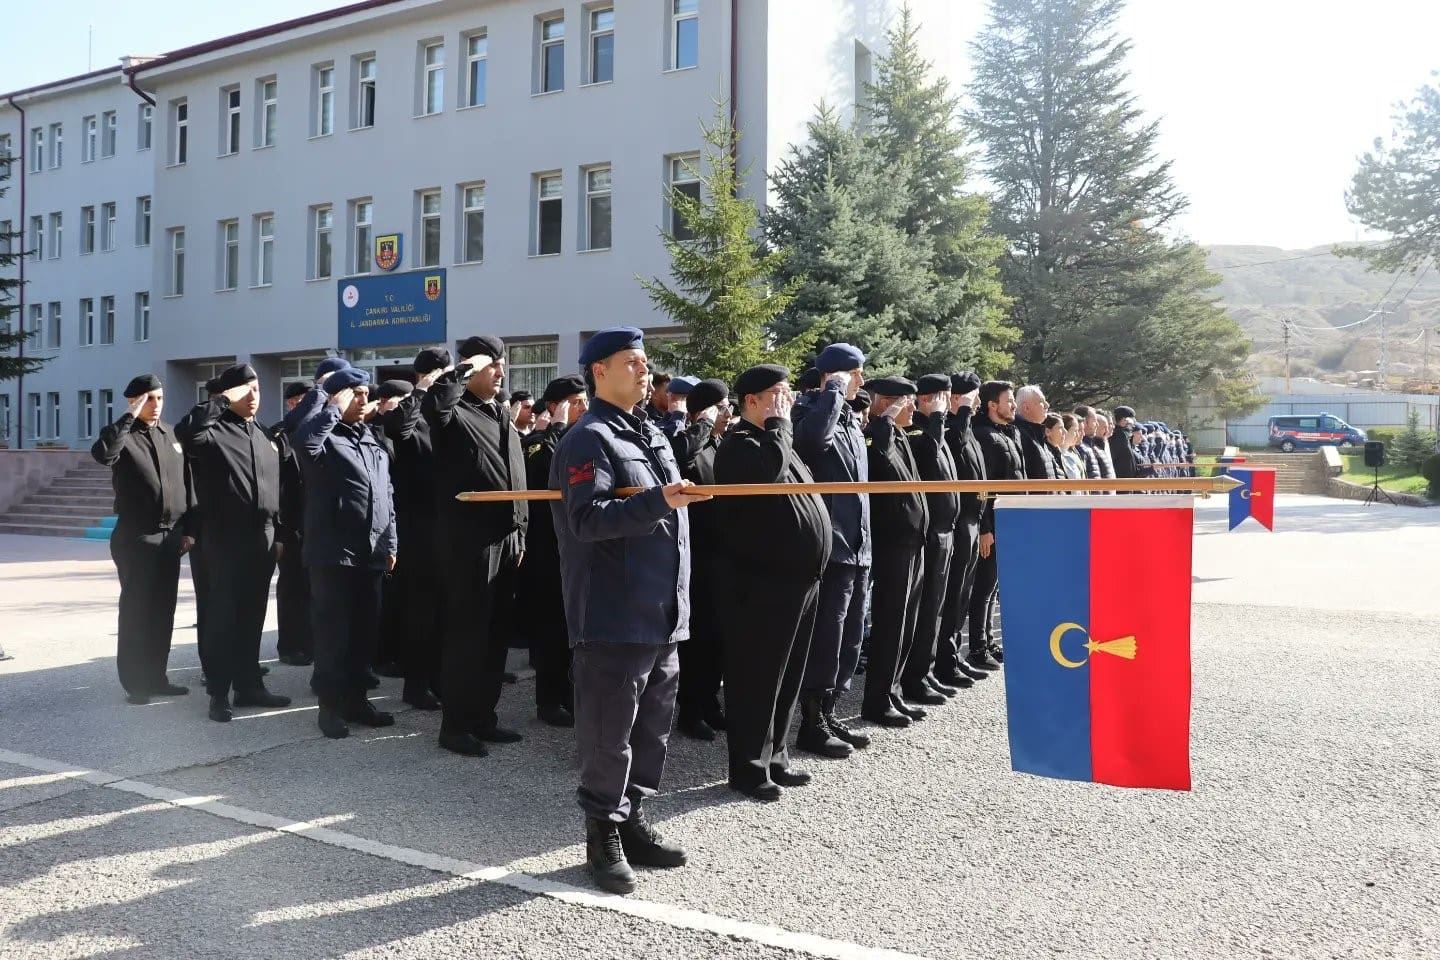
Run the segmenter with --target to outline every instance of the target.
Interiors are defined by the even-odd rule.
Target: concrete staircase
[[[55,479],[6,513],[0,515],[0,534],[16,534],[108,540],[116,520],[113,514],[114,498],[109,469],[91,461]]]
[[[1247,451],[1240,454],[1246,458],[1246,465],[1276,467],[1276,480],[1277,494],[1325,494],[1328,478],[1323,454],[1316,452],[1298,452],[1287,454],[1281,452],[1261,453]]]

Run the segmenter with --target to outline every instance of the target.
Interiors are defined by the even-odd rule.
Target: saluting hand
[[[682,480],[663,487],[665,501],[670,508],[677,510],[695,503],[703,502],[713,498],[707,494],[687,492],[695,486],[690,480]]]
[[[221,396],[225,397],[231,404],[238,402],[250,392],[250,388],[248,383],[230,388],[222,392]]]
[[[142,394],[136,397],[131,398],[127,406],[126,414],[135,419],[148,402],[149,398],[149,394]]]
[[[345,388],[332,395],[329,400],[330,404],[338,406],[342,412],[349,409],[354,397],[354,390],[351,388]]]
[[[418,390],[427,390],[433,386],[438,380],[442,376],[450,372],[454,369],[454,365],[449,365],[443,368],[434,370],[418,378],[415,387]]]

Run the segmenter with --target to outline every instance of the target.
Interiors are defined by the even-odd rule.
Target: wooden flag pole
[[[1142,492],[1199,495],[1224,494],[1244,484],[1230,476],[1217,477],[1136,479],[985,481],[912,481],[824,482],[789,484],[737,484],[693,485],[688,492],[713,496],[761,496],[811,494],[860,494],[966,493],[990,497],[1009,494],[1056,493]],[[561,499],[560,491],[546,489],[521,491],[474,491],[457,494],[456,499],[463,502],[484,503],[518,501],[552,501]],[[646,488],[622,487],[614,491],[615,497],[628,497],[642,492]]]

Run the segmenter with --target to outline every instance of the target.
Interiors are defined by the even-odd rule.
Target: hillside
[[[1382,332],[1388,341],[1390,384],[1397,387],[1408,381],[1432,381],[1440,370],[1440,271],[1434,270],[1420,277],[1370,273],[1361,261],[1333,256],[1329,247],[1287,251],[1276,247],[1219,245],[1207,248],[1209,266],[1224,279],[1215,291],[1254,344],[1251,368],[1259,375],[1283,374],[1283,322],[1292,323],[1292,374],[1348,384],[1372,377],[1379,364]],[[1348,329],[1335,329],[1366,319],[1383,300],[1393,310],[1382,323],[1378,317]]]

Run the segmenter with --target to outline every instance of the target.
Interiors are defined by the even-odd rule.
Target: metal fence
[[[1269,441],[1268,422],[1271,416],[1331,414],[1362,430],[1377,428],[1404,428],[1411,410],[1418,411],[1421,430],[1436,431],[1440,423],[1440,397],[1399,393],[1383,399],[1349,396],[1313,396],[1273,401],[1260,410],[1243,418],[1224,420],[1216,408],[1200,405],[1192,406],[1189,412],[1190,436],[1197,449],[1216,450],[1228,445],[1247,447],[1265,447]]]

